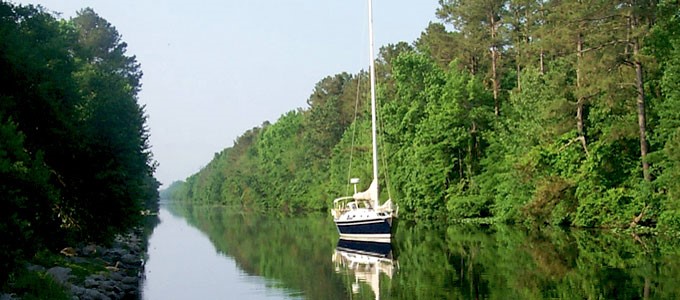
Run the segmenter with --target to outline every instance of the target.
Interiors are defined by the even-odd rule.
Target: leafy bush
[[[635,211],[641,211],[641,207],[637,210],[632,210],[630,206],[634,198],[630,195],[630,191],[625,188],[615,188],[609,189],[604,192],[598,192],[598,189],[594,189],[583,198],[579,198],[579,204],[574,221],[574,225],[582,227],[623,227],[628,225],[635,215]]]
[[[572,183],[559,176],[552,176],[544,179],[539,182],[532,200],[522,207],[522,211],[525,217],[532,223],[540,225],[545,224],[569,224],[571,216],[575,210],[574,187]]]
[[[476,195],[471,195],[469,196],[453,196],[448,199],[447,204],[447,208],[450,218],[481,218],[490,216],[490,201],[482,196]]]
[[[44,299],[57,300],[66,300],[70,299],[70,296],[63,286],[56,282],[52,277],[52,276],[44,272],[23,271],[16,275],[10,284],[10,289],[22,299],[27,300],[40,300]]]
[[[662,229],[671,231],[680,232],[680,210],[668,210],[662,212],[659,217],[658,227]]]

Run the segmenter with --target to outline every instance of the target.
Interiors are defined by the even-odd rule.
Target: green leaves
[[[403,43],[382,47],[378,75],[380,130],[385,144],[380,150],[388,164],[380,168],[388,174],[393,198],[402,208],[401,217],[416,220],[492,217],[504,222],[597,227],[628,226],[634,216],[648,226],[680,224],[678,200],[680,185],[675,182],[680,173],[678,95],[678,7],[675,2],[549,1],[454,1],[441,1],[437,14],[445,24],[430,23],[413,46]],[[367,103],[354,101],[366,95],[365,71],[354,75],[343,73],[321,79],[308,100],[310,107],[286,115],[263,130],[259,140],[234,156],[240,159],[211,167],[186,182],[192,187],[204,174],[231,174],[220,180],[232,185],[220,200],[247,205],[256,202],[268,208],[325,209],[333,196],[351,192],[348,177],[362,177],[361,189],[369,184],[370,168]],[[649,140],[649,156],[642,150],[645,140]],[[650,173],[642,171],[651,163]]]
[[[18,130],[16,124],[0,119],[0,149],[0,204],[3,208],[0,213],[0,239],[4,242],[0,246],[0,266],[5,270],[11,270],[19,263],[18,259],[32,254],[46,238],[45,233],[58,225],[56,218],[51,212],[51,205],[57,201],[58,195],[49,183],[50,173],[44,162],[42,152],[34,156],[29,154],[24,145],[24,137]],[[0,282],[5,281],[8,271],[0,275]]]
[[[152,176],[154,166],[147,142],[146,116],[136,99],[141,73],[134,57],[125,56],[125,46],[113,27],[91,10],[84,10],[79,17],[71,20],[58,20],[41,8],[16,6],[3,2],[0,6],[0,65],[3,88],[0,92],[0,195],[3,209],[0,227],[5,253],[16,256],[11,260],[20,261],[42,247],[54,248],[72,242],[66,238],[105,241],[114,233],[125,230],[139,221],[141,208],[154,209],[157,205],[157,183]],[[10,269],[3,257],[3,271]],[[106,30],[91,34],[94,27]],[[85,18],[95,23],[80,22]]]

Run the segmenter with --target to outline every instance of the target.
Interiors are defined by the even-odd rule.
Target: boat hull
[[[364,241],[390,242],[391,236],[391,218],[377,218],[375,219],[369,219],[345,221],[336,220],[335,222],[341,239],[360,241]]]
[[[391,258],[391,251],[392,253],[391,243],[382,243],[371,241],[352,241],[343,239],[339,239],[336,248],[336,250],[352,253],[360,254],[364,255],[368,255],[381,258]]]

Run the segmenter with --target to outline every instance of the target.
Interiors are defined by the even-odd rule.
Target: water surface
[[[300,298],[295,296],[295,291],[275,287],[276,282],[260,276],[250,275],[239,268],[235,260],[217,251],[206,234],[191,226],[181,217],[172,215],[167,209],[161,207],[159,215],[161,223],[155,228],[149,240],[148,257],[145,267],[145,278],[142,291],[143,299],[149,300],[172,299],[289,299]]]
[[[385,248],[338,243],[338,236],[331,219],[325,214],[291,217],[239,213],[234,210],[216,207],[174,206],[172,216],[166,208],[161,211],[161,223],[151,236],[144,291],[144,299],[403,299],[680,299],[680,243],[673,239],[598,231],[549,229],[531,230],[502,226],[483,227],[470,225],[397,224],[392,246]]]

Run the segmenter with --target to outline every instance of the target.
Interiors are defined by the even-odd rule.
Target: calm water
[[[211,242],[206,234],[191,226],[182,217],[171,215],[167,209],[162,208],[159,215],[161,222],[155,229],[149,240],[148,257],[145,268],[146,277],[143,286],[143,299],[151,300],[158,299],[290,299],[301,298],[295,292],[284,288],[277,288],[276,280],[271,280],[260,276],[250,275],[241,269],[233,258],[219,252]]]
[[[392,245],[388,247],[339,243],[332,220],[326,215],[295,217],[278,217],[236,213],[226,208],[185,206],[161,209],[161,222],[151,235],[143,294],[144,299],[445,299],[680,299],[680,243],[674,239],[668,239],[588,231],[568,231],[556,230],[530,231],[501,226],[485,227],[464,225],[442,226],[398,224]]]

